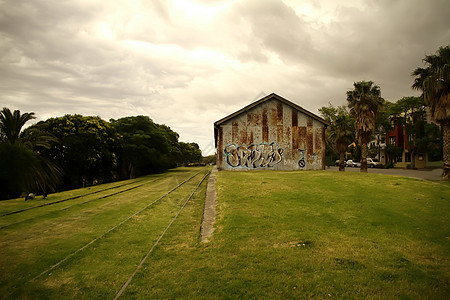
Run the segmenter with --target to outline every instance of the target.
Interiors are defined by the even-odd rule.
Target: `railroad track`
[[[55,213],[66,210],[73,207],[83,205],[89,203],[93,201],[107,198],[123,193],[128,192],[143,186],[143,185],[150,184],[163,179],[167,179],[168,178],[161,177],[154,180],[128,188],[109,194],[99,197],[78,203],[62,208],[58,210],[51,211],[41,215],[36,216],[21,220],[20,221],[0,226],[0,230],[9,227],[30,221],[37,218],[50,214]],[[45,207],[50,205],[57,204],[68,201],[73,200],[107,191],[134,184],[144,181],[145,179],[133,182],[119,185],[80,195],[73,197],[66,198],[64,199],[30,207],[2,214],[0,217],[6,216],[10,215],[24,212],[29,210],[34,209]]]
[[[201,173],[204,174],[198,183],[193,189],[191,187],[191,192],[175,216],[171,219],[169,223],[150,249],[147,252],[144,258],[117,294],[116,297],[117,299],[125,290],[135,274],[139,271],[140,267],[145,261],[170,227],[182,211],[192,197],[207,177],[209,174],[209,170],[205,175],[205,168],[197,173],[189,177],[149,203],[139,209],[107,230],[100,233],[93,239],[82,246],[74,250],[66,256],[61,258],[56,262],[26,282],[25,285],[29,283],[34,282],[41,278],[45,275],[48,274],[65,263],[70,261],[76,255],[108,236],[114,231],[129,221],[153,206],[172,193],[178,190],[179,188],[195,178]],[[172,204],[179,206],[180,200],[179,202],[180,195],[174,196],[179,200]],[[6,298],[12,295],[17,289],[15,289],[3,297]],[[111,195],[102,196],[107,197],[112,196],[112,193]],[[19,285],[18,289],[23,288]],[[126,193],[126,190],[121,191]],[[140,187],[139,185],[134,188]],[[92,199],[91,201],[96,200]],[[120,193],[118,192],[114,194]]]
[[[145,184],[141,184],[139,185],[104,196],[96,198],[79,203],[75,204],[62,208],[58,210],[48,212],[44,214],[25,219],[12,223],[1,226],[0,225],[0,230],[5,228],[27,222],[46,215],[58,212],[69,209],[70,208],[76,206],[83,205],[96,200],[103,199],[119,194],[130,191],[134,189],[138,188],[144,185]],[[74,198],[66,199],[64,201],[60,201],[52,202],[52,204],[60,203],[65,201],[72,200],[80,198],[84,196],[90,195],[108,190],[113,189],[119,187],[114,187],[91,193],[85,194],[81,196],[78,196]],[[48,205],[39,205],[41,206],[36,206],[23,210],[17,211],[19,212],[23,212],[30,209],[43,207]],[[6,214],[6,215],[10,215],[13,213],[8,213],[10,214]],[[153,182],[157,180],[152,181]],[[128,185],[130,184],[125,184]],[[124,186],[126,185],[121,185]]]
[[[123,293],[131,282],[134,277],[141,268],[150,255],[151,253],[158,244],[170,227],[182,211],[194,194],[198,189],[203,182],[208,176],[210,173],[209,171],[201,180],[183,204],[182,206],[177,213],[171,220],[167,226],[159,237],[140,262],[136,268],[122,287],[118,292],[115,297],[114,300],[118,299]]]
[[[80,195],[56,201],[46,203],[29,207],[22,209],[4,213],[0,215],[0,217],[8,216],[9,215],[21,213],[32,209],[35,209],[56,204],[80,198],[90,195],[117,188],[136,183],[137,182],[131,182],[133,183],[128,183],[100,190]],[[138,181],[139,182],[143,180]]]

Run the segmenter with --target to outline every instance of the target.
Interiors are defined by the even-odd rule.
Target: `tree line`
[[[47,119],[24,129],[24,125],[35,117],[34,113],[22,113],[18,110],[13,111],[4,107],[0,113],[0,199],[14,198],[30,192],[45,195],[51,192],[88,186],[96,184],[137,177],[148,174],[162,172],[170,168],[202,162],[202,154],[198,144],[181,142],[178,134],[165,125],[156,123],[146,116],[135,116],[106,121],[97,116],[68,115]]]
[[[443,162],[442,180],[450,180],[450,46],[440,47],[434,55],[426,55],[423,60],[425,67],[416,68],[411,74],[414,78],[412,88],[422,92],[421,97],[404,97],[395,102],[389,102],[381,97],[381,88],[372,81],[364,81],[354,82],[353,89],[346,92],[347,106],[340,106],[334,107],[331,103],[327,106],[319,109],[321,116],[332,124],[326,130],[327,150],[337,154],[339,158],[339,171],[345,171],[344,161],[346,151],[360,151],[352,154],[361,158],[361,172],[367,172],[368,144],[374,136],[385,136],[397,125],[403,125],[408,136],[407,147],[413,158],[411,161],[413,169],[415,161],[414,156],[418,151],[426,152],[434,159],[442,158]],[[386,142],[387,146],[384,150],[387,157],[388,165],[393,163],[394,158],[403,152],[403,148]],[[428,109],[432,118],[440,127],[432,123],[426,122],[426,113]],[[380,153],[380,149],[376,148],[372,150]]]

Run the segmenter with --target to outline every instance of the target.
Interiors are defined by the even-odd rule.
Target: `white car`
[[[346,167],[361,167],[361,163],[356,161],[351,160],[347,160],[346,164],[345,162]]]
[[[371,168],[378,168],[382,167],[382,166],[381,162],[377,159],[373,158],[367,158],[367,166]]]

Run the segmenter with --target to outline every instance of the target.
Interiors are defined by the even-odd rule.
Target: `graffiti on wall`
[[[299,167],[303,169],[303,167],[304,169],[306,165],[305,158],[305,153],[306,149],[299,149],[300,154],[301,156],[298,163]]]
[[[237,146],[233,144],[228,145],[224,150],[224,154],[226,158],[227,163],[232,167],[244,167],[253,168],[268,167],[272,167],[281,162],[283,158],[283,149],[278,147],[278,145],[274,142],[270,144],[255,144],[248,146]]]
[[[298,166],[302,169],[306,169],[307,160],[306,159],[305,154],[307,151],[307,149],[298,149],[299,153],[300,153],[300,157],[298,162]],[[313,153],[312,156],[307,156],[309,157],[308,161],[310,165],[312,165],[316,163],[317,157],[317,153]]]

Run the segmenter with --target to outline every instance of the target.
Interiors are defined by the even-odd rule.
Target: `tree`
[[[212,165],[216,164],[217,159],[217,155],[215,154],[212,155],[206,156],[205,155],[202,159],[202,163],[206,164],[210,164]]]
[[[22,131],[23,126],[29,121],[35,118],[33,113],[27,113],[21,114],[19,110],[12,112],[7,108],[3,108],[0,114],[0,135],[1,141],[0,148],[0,164],[2,167],[2,171],[0,175],[0,181],[4,187],[0,197],[5,198],[18,197],[21,193],[31,191],[45,195],[48,190],[55,191],[56,187],[60,180],[61,174],[61,169],[42,153],[42,149],[49,149],[53,143],[57,143],[57,139],[50,134],[43,131],[41,127],[37,126],[33,126]]]
[[[387,101],[385,101],[378,114],[375,123],[375,130],[374,134],[376,135],[376,143],[377,147],[371,151],[373,151],[372,155],[381,159],[383,150],[387,149],[381,145],[383,144],[387,145],[385,138],[388,134],[393,128],[392,123],[390,118],[391,114],[391,109],[394,103]],[[388,163],[389,158],[386,155],[386,166]],[[386,151],[384,151],[384,154],[387,155]]]
[[[64,171],[63,186],[65,189],[92,185],[96,183],[107,182],[114,180],[116,178],[117,160],[116,154],[119,142],[121,138],[110,124],[97,116],[85,116],[77,115],[66,115],[62,117],[52,118],[38,124],[47,131],[51,133],[59,139],[60,143],[55,145],[50,149],[43,151],[60,165]]]
[[[181,163],[187,166],[192,163],[200,163],[202,159],[202,154],[198,144],[196,143],[189,143],[179,142],[179,149],[182,155],[182,159]]]
[[[353,123],[354,121],[352,117],[344,106],[333,107],[330,102],[329,107],[323,107],[319,109],[319,111],[324,119],[326,119],[331,125],[327,128],[326,133],[326,138],[331,141],[331,143],[336,152],[339,154],[339,171],[345,171],[345,152],[347,151],[348,145],[352,143],[354,139]]]
[[[404,128],[405,136],[409,138],[407,138],[407,148],[409,149],[411,156],[411,166],[414,170],[415,166],[415,157],[417,149],[417,145],[416,141],[417,137],[421,135],[424,130],[423,126],[424,126],[425,105],[422,97],[404,97],[395,103],[396,109],[402,113],[396,116],[400,118],[400,119]]]
[[[390,144],[387,144],[385,149],[385,153],[387,157],[386,162],[386,166],[387,168],[391,168],[394,166],[395,158],[396,158],[402,155],[403,151],[403,147],[398,147],[394,145]]]
[[[361,172],[367,172],[367,159],[368,147],[367,145],[375,129],[375,123],[378,113],[384,102],[384,101],[381,97],[380,87],[376,85],[371,81],[360,81],[354,83],[354,89],[350,91],[347,91],[347,99],[349,108],[355,119],[355,125],[356,137],[361,145],[362,150],[361,157]]]
[[[345,171],[344,163],[345,155],[346,150],[347,152],[348,145],[352,143],[354,136],[352,128],[353,126],[352,120],[348,114],[349,113],[340,112],[335,119],[330,128],[331,134],[330,133],[331,138],[335,141],[336,147],[339,153],[340,157],[339,167],[339,171]]]
[[[339,154],[336,148],[335,142],[330,137],[330,131],[328,127],[325,131],[325,143],[326,145],[325,149],[326,163],[329,165],[335,165],[335,162],[336,158],[339,159]],[[337,113],[337,108],[335,107],[329,102],[329,104],[330,105],[319,108],[319,112],[322,117],[323,118],[331,124],[332,119]]]
[[[175,148],[178,141],[178,135],[167,126],[154,123],[148,116],[134,116],[117,119],[119,120],[110,119],[110,121],[119,134],[123,136],[119,157],[120,173],[122,178],[133,178],[139,176],[163,171],[176,165],[172,164],[169,158],[171,151]]]
[[[450,180],[450,94],[450,46],[440,47],[434,55],[426,55],[423,61],[427,67],[423,68],[416,68],[411,75],[415,77],[411,88],[422,91],[425,103],[429,106],[432,117],[435,121],[441,125],[443,132],[443,167],[442,180]]]
[[[178,141],[179,135],[168,126],[161,124],[154,123],[148,116],[136,116],[121,118],[117,120],[111,119],[110,122],[114,127],[123,137],[119,157],[120,173],[123,178],[131,178],[143,175],[164,171],[168,169],[183,165],[187,166],[191,163],[197,163],[201,161],[202,157],[199,147],[196,143],[186,143]]]
[[[4,107],[0,113],[0,140],[3,142],[15,143],[19,140],[19,136],[23,126],[30,120],[35,119],[34,112],[21,114],[19,110],[15,110],[13,113],[9,108]]]
[[[427,152],[429,161],[443,161],[443,139],[442,132],[439,126],[434,123],[421,122],[421,125],[423,125],[423,129],[419,132],[421,133],[416,136],[416,146],[420,151]]]
[[[59,140],[55,136],[50,133],[46,132],[41,123],[37,124],[27,128],[21,133],[20,140],[23,145],[34,152],[38,159],[38,166],[33,169],[34,191],[41,192],[45,197],[48,191],[56,192],[57,185],[61,183],[61,179],[64,173],[51,157],[46,154],[46,151],[50,149],[54,145],[59,144]]]
[[[33,152],[19,143],[8,143],[2,142],[0,145],[0,199],[18,198],[23,193],[33,191],[33,182],[34,182],[32,174],[35,167],[39,165],[36,157]]]

